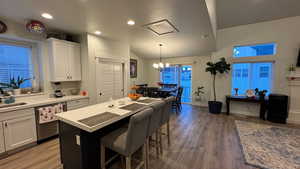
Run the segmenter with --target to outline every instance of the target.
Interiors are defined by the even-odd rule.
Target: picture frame
[[[130,78],[137,78],[137,63],[138,63],[136,59],[130,59]]]

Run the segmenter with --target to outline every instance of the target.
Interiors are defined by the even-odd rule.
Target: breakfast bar
[[[128,98],[124,98],[112,101],[111,101],[82,108],[57,114],[59,121],[59,134],[61,159],[64,169],[99,169],[101,165],[100,162],[100,139],[105,135],[119,128],[128,122],[130,116],[149,107],[156,99],[142,98],[138,101],[132,101]]]

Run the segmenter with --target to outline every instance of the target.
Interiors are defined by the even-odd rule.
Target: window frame
[[[249,58],[248,59],[250,58],[263,57],[269,56],[268,57],[272,56],[276,56],[278,51],[278,43],[274,41],[270,42],[266,42],[260,43],[248,44],[236,45],[232,47],[232,52],[231,57],[235,59],[245,58]],[[238,57],[233,56],[235,55],[234,53],[234,49],[237,47],[253,46],[258,45],[263,45],[265,44],[275,44],[275,48],[274,51],[275,49],[274,53],[276,54],[270,55],[262,55],[252,56]]]
[[[276,58],[278,56],[278,52],[280,49],[279,43],[275,41],[271,41],[273,42],[267,42],[248,44],[250,43],[237,45],[232,46],[231,51],[232,52],[231,54],[230,61],[233,66],[233,64],[246,63],[272,63],[271,78],[270,90],[269,93],[271,93],[274,89],[275,76]],[[234,57],[234,48],[238,46],[250,46],[266,44],[271,44],[269,43],[274,43],[276,46],[275,50],[276,50],[274,55],[261,55],[257,56],[241,57]],[[233,86],[232,81],[233,71],[231,71],[230,82],[230,94],[232,93],[231,91]]]
[[[0,38],[0,44],[15,46],[23,47],[32,49],[31,50],[31,56],[32,68],[32,72],[33,78],[31,79],[32,87],[32,88],[41,92],[42,88],[41,81],[41,76],[39,63],[40,63],[38,47],[38,43],[24,41],[4,39],[5,38]],[[25,95],[27,94],[22,94]]]

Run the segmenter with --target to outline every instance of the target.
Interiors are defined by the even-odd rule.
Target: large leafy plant
[[[21,85],[22,84],[27,81],[31,79],[32,78],[23,78],[19,76],[16,78],[14,77],[10,78],[10,82],[8,83],[1,83],[0,81],[0,86],[8,88],[17,89],[19,89]]]
[[[221,59],[217,62],[213,63],[214,62],[209,62],[207,63],[206,72],[210,72],[213,77],[213,87],[214,101],[216,101],[216,90],[215,86],[216,76],[218,73],[221,74],[228,73],[231,69],[230,64],[226,62],[225,58],[223,57],[224,58],[219,58]]]

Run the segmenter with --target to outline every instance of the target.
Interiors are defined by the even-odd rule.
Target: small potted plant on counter
[[[229,72],[231,68],[230,69],[230,64],[227,63],[225,59],[226,58],[221,58],[218,62],[214,63],[212,62],[208,62],[207,65],[206,72],[210,72],[212,76],[213,80],[213,88],[214,100],[208,102],[209,108],[209,112],[212,113],[217,114],[221,113],[222,106],[222,102],[216,100],[216,89],[215,85],[216,77],[217,74],[222,74],[227,73]]]
[[[10,78],[10,82],[8,83],[0,83],[0,86],[4,87],[11,88],[13,89],[14,95],[19,95],[21,94],[21,90],[20,88],[23,83],[31,79],[32,78],[23,78],[19,76],[16,78],[14,77]]]

